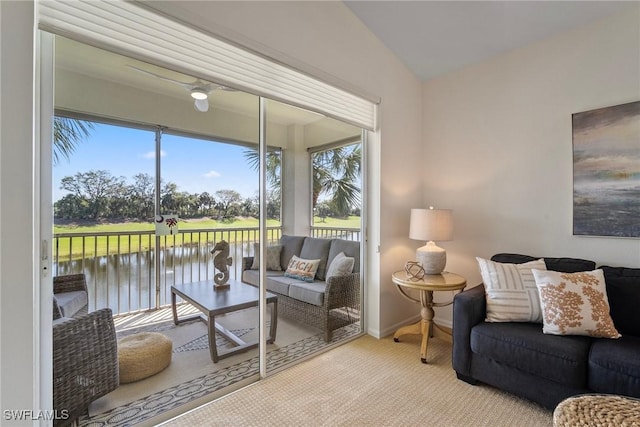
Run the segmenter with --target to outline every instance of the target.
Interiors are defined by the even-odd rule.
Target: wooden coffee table
[[[171,300],[174,324],[179,324],[196,319],[204,320],[208,327],[208,339],[211,358],[214,363],[223,358],[257,347],[259,342],[247,343],[215,321],[215,316],[252,307],[258,306],[259,294],[258,288],[239,281],[229,280],[229,287],[215,288],[213,281],[205,281],[182,284],[178,284],[171,287]],[[267,343],[271,344],[275,341],[277,326],[277,295],[267,292],[266,295],[267,303],[271,305],[271,322]],[[176,304],[177,296],[188,302],[202,312],[205,316],[199,315],[178,319]],[[216,331],[237,345],[229,350],[218,352],[216,345]]]

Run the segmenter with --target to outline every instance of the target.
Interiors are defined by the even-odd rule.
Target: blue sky
[[[247,164],[243,154],[246,148],[234,145],[194,139],[166,134],[162,135],[161,167],[163,182],[172,182],[178,185],[178,190],[193,193],[201,193],[206,191],[213,195],[217,190],[230,189],[237,191],[244,197],[254,197],[258,190],[258,173]],[[104,169],[110,171],[113,176],[123,176],[128,183],[132,182],[132,177],[140,172],[155,176],[155,136],[154,132],[100,124],[96,123],[89,139],[80,143],[69,160],[63,157],[53,169],[53,197],[55,202],[67,193],[60,189],[60,180],[66,176],[72,176],[79,172]]]

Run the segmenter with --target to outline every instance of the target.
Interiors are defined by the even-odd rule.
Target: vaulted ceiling
[[[423,81],[526,45],[573,29],[622,11],[633,6],[630,1],[345,1],[346,6],[397,56]]]

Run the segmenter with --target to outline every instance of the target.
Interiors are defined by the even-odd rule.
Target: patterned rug
[[[144,422],[209,395],[259,373],[259,358],[257,349],[229,357],[213,364],[210,359],[205,322],[195,321],[176,326],[170,321],[152,326],[137,328],[118,333],[118,338],[143,331],[160,332],[170,337],[174,344],[171,365],[165,371],[146,379],[135,383],[122,385],[115,391],[99,399],[90,406],[88,414],[79,419],[78,426],[129,426]],[[325,343],[320,330],[293,324],[286,319],[278,318],[277,342],[267,347],[267,370],[275,370],[358,334],[359,324],[350,325],[335,331],[332,343]],[[258,331],[256,318],[252,318],[250,310],[244,310],[220,321],[224,327],[245,340],[257,339]],[[217,335],[216,343],[220,350],[234,345],[225,338]]]

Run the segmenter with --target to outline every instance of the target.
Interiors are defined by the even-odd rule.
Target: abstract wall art
[[[572,114],[573,144],[573,235],[629,237],[640,237],[640,101]]]

